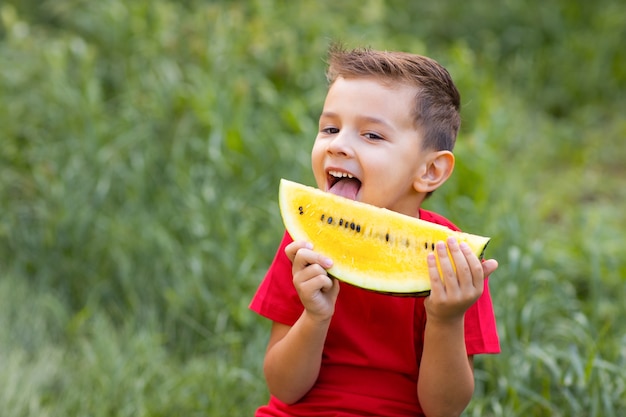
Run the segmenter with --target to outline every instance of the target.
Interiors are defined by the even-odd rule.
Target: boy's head
[[[427,57],[401,52],[391,52],[366,49],[344,50],[338,46],[332,46],[329,53],[327,77],[331,85],[339,78],[372,78],[384,84],[404,84],[415,87],[417,92],[412,111],[416,130],[422,134],[424,149],[452,151],[460,126],[460,95],[447,70],[435,61]]]
[[[414,216],[423,200],[448,179],[455,165],[452,150],[460,124],[459,111],[459,94],[446,70],[430,58],[405,53],[364,50],[343,51],[333,46],[330,50],[328,76],[330,84],[319,121],[318,133],[311,153],[313,173],[319,188],[344,197]]]

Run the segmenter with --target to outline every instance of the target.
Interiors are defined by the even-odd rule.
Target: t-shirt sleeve
[[[303,308],[292,281],[292,265],[285,253],[285,247],[293,241],[286,231],[274,259],[267,272],[263,280],[259,286],[250,304],[250,309],[263,316],[273,321],[289,325],[293,325],[303,312]]]

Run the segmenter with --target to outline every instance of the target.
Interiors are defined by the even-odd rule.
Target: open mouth
[[[341,171],[332,170],[328,172],[328,190],[330,193],[354,200],[356,200],[357,195],[361,187],[361,181],[349,173]]]

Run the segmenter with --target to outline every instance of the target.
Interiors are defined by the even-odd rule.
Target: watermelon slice
[[[490,238],[454,231],[443,226],[353,200],[294,182],[282,179],[279,188],[279,206],[285,227],[293,239],[311,242],[315,250],[333,260],[333,267],[328,270],[329,274],[345,282],[367,289],[383,293],[414,295],[427,295],[431,289],[427,263],[427,254],[434,251],[436,242],[443,241],[452,236],[460,242],[466,242],[477,256],[482,257]]]

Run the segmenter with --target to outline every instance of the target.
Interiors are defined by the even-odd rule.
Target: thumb
[[[491,259],[487,260],[482,263],[483,271],[484,276],[486,277],[493,273],[498,267],[498,262],[494,259]]]

